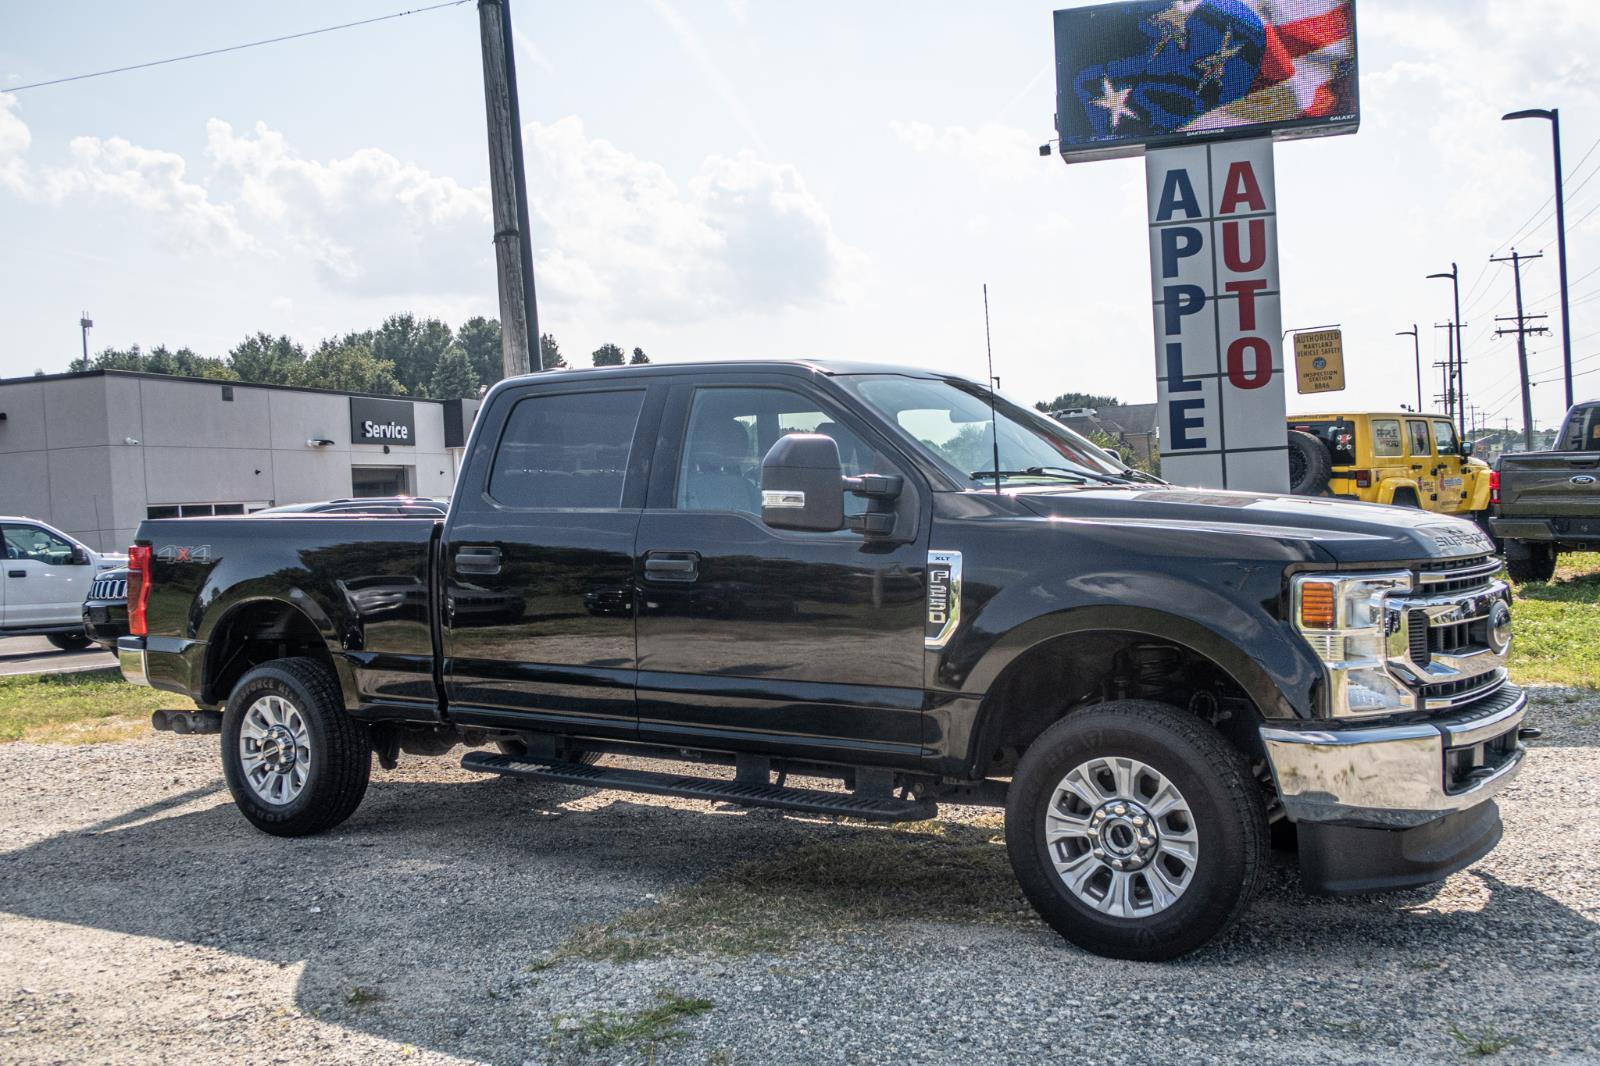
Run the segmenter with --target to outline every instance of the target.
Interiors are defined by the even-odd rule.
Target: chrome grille
[[[1489,616],[1498,601],[1510,602],[1508,586],[1498,578],[1502,563],[1496,556],[1486,555],[1431,562],[1418,567],[1415,591],[1388,600],[1386,607],[1390,613],[1388,663],[1391,672],[1417,694],[1420,709],[1435,710],[1459,706],[1485,697],[1506,683],[1505,655],[1497,655],[1488,643]]]
[[[120,578],[101,578],[95,580],[91,585],[88,598],[94,600],[126,600],[126,579]]]

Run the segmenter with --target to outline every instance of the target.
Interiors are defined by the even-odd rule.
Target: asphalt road
[[[1592,692],[1540,688],[1531,720],[1544,728],[1518,781],[1502,795],[1506,838],[1486,860],[1430,888],[1337,900],[1306,896],[1292,866],[1274,862],[1261,894],[1232,933],[1188,958],[1170,964],[1116,963],[1072,949],[1030,914],[1007,867],[994,812],[946,807],[939,822],[896,829],[661,798],[479,778],[457,767],[463,748],[437,759],[402,756],[398,771],[378,771],[360,811],[333,832],[300,840],[259,834],[234,811],[221,778],[215,737],[156,736],[91,746],[0,744],[0,1062],[492,1063],[730,1064],[1051,1062],[1441,1064],[1599,1061],[1600,823],[1592,814],[1600,768],[1600,699]]]
[[[115,656],[96,645],[82,651],[67,652],[56,649],[45,637],[0,638],[0,676],[11,676],[88,671],[114,668],[116,664]]]

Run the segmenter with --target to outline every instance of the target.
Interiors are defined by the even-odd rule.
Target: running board
[[[461,765],[464,770],[625,791],[690,798],[827,815],[841,815],[879,821],[910,821],[930,819],[937,815],[937,804],[931,800],[904,800],[892,796],[864,797],[853,794],[715,779],[532,758],[524,756],[471,752],[463,757]]]

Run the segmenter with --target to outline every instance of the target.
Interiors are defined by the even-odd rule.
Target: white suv
[[[127,555],[98,553],[51,526],[34,519],[0,516],[0,543],[3,547],[3,569],[0,573],[0,636],[43,635],[64,651],[86,647],[90,643],[83,630],[82,605],[96,574],[126,565]]]

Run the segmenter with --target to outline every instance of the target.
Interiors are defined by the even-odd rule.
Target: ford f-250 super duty
[[[958,378],[892,367],[749,363],[554,372],[501,382],[483,403],[447,517],[441,521],[300,516],[146,521],[131,554],[130,635],[118,645],[124,676],[193,697],[201,712],[157,714],[157,727],[220,735],[225,775],[240,811],[264,832],[292,836],[329,829],[356,811],[376,761],[472,746],[462,765],[478,772],[871,819],[927,819],[941,802],[1004,806],[1008,854],[1025,895],[1062,936],[1095,952],[1127,958],[1172,958],[1206,942],[1241,916],[1257,884],[1272,836],[1295,845],[1308,887],[1345,893],[1435,881],[1487,854],[1502,833],[1494,797],[1525,758],[1525,694],[1507,682],[1508,596],[1488,539],[1466,521],[1377,505],[1177,488],[1140,480],[1059,424]],[[615,755],[716,766],[702,776],[607,763]],[[833,778],[843,787],[795,787],[790,776]]]
[[[1559,551],[1579,552],[1600,549],[1600,400],[1573,405],[1556,437],[1555,450],[1502,454],[1495,467],[1493,511],[1488,523],[1493,534],[1502,539],[1510,576],[1517,581],[1549,581],[1554,574]]]

